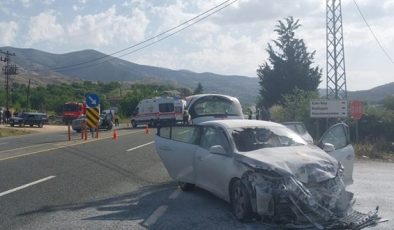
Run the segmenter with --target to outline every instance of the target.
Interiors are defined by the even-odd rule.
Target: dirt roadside
[[[12,127],[8,125],[3,125],[3,123],[0,127],[2,129],[12,129],[17,130],[34,132],[41,133],[61,132],[67,132],[68,129],[67,126],[63,125],[45,125],[41,128],[34,126],[36,127],[28,127],[30,126],[20,127],[18,126]]]

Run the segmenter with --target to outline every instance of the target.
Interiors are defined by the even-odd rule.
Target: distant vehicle
[[[136,127],[139,125],[145,124],[151,127],[155,127],[159,124],[173,124],[183,121],[183,113],[186,105],[186,101],[176,97],[156,97],[158,98],[147,99],[141,100],[135,109],[132,115],[131,120],[132,127]]]
[[[99,129],[110,130],[113,128],[113,122],[112,122],[110,114],[100,114],[99,123]],[[71,126],[74,131],[78,132],[78,133],[82,131],[83,127],[83,123],[84,123],[86,119],[86,115],[83,115],[76,119],[75,119],[71,122]]]
[[[23,113],[18,113],[18,115],[10,118],[9,120],[9,124],[13,127],[17,125],[21,127],[27,125],[28,125],[31,127],[33,127],[35,125],[41,128],[46,124],[48,123],[48,119],[47,114],[43,113],[29,112],[21,112]]]
[[[313,141],[313,139],[311,135],[310,135],[305,126],[304,123],[300,122],[283,122],[282,124],[289,128],[298,134],[306,141],[311,144],[315,143]]]
[[[68,102],[64,104],[63,109],[63,122],[66,124],[70,123],[73,120],[78,118],[86,113],[86,106],[84,103],[78,102]]]
[[[238,99],[227,95],[215,94],[199,94],[197,95],[193,95],[186,98],[187,104],[187,108],[189,112],[192,123],[195,124],[205,121],[219,119],[244,119],[241,105]]]
[[[353,156],[347,156],[344,151],[349,145],[346,127],[341,123],[333,126],[324,134],[319,144],[320,148],[314,145],[307,144],[300,136],[288,128],[278,123],[256,120],[225,119],[202,122],[196,125],[160,127],[155,138],[156,151],[161,159],[169,174],[179,185],[182,190],[191,190],[195,185],[209,191],[230,203],[236,218],[241,221],[247,221],[258,215],[265,221],[275,224],[279,223],[292,224],[286,227],[308,229],[308,224],[316,227],[334,223],[345,223],[351,226],[364,221],[361,215],[354,224],[352,218],[344,218],[352,213],[352,203],[353,194],[345,190],[345,185],[352,184]],[[334,227],[326,229],[339,229]]]

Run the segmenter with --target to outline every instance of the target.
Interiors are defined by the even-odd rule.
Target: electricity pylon
[[[326,56],[327,60],[326,66],[327,76],[327,99],[346,100],[347,98],[346,76],[345,65],[344,40],[343,37],[342,16],[341,9],[341,0],[327,0],[326,3]]]

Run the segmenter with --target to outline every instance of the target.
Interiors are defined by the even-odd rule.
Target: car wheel
[[[245,186],[240,180],[236,180],[232,185],[231,190],[231,204],[233,213],[238,220],[242,222],[246,222],[251,221],[252,217],[253,214],[250,200],[250,196]]]
[[[19,127],[22,127],[22,123],[19,123]]]
[[[44,124],[40,123],[39,122],[38,127],[42,128],[44,126],[42,125]]]
[[[14,124],[10,124],[12,128],[13,126],[14,128]]]
[[[33,127],[33,125],[31,124],[28,126]]]
[[[178,184],[182,191],[190,191],[194,189],[195,185],[190,183],[182,182],[178,182]]]
[[[131,122],[132,127],[135,128],[137,127],[137,123],[133,120]]]

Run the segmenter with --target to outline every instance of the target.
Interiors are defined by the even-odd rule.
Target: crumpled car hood
[[[314,182],[318,183],[336,177],[339,166],[337,160],[336,160],[317,147],[312,145],[305,146],[280,147],[272,148],[264,148],[249,152],[236,153],[235,159],[252,167],[272,170],[282,175],[293,176],[300,181],[304,183]]]

